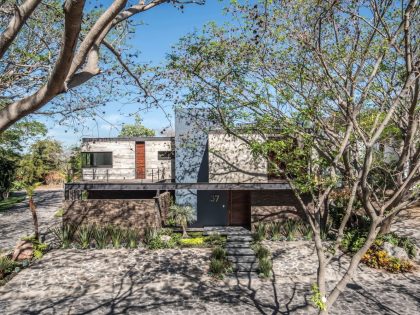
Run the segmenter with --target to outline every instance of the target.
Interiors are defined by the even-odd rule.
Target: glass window
[[[112,152],[83,152],[82,155],[82,161],[83,167],[112,167]]]
[[[172,151],[158,151],[158,160],[171,160],[173,158],[173,154]]]

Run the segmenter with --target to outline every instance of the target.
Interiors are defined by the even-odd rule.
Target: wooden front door
[[[145,171],[145,166],[146,168],[145,161],[145,143],[143,142],[138,142],[137,144],[136,142],[135,155],[135,161],[136,179],[145,179],[146,172]]]
[[[230,202],[229,221],[229,225],[245,226],[249,227],[251,220],[251,208],[250,191],[232,191],[231,194]]]

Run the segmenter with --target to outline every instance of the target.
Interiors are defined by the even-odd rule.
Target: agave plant
[[[265,239],[266,238],[267,230],[267,225],[264,223],[260,223],[256,225],[255,228],[254,238],[256,242],[259,242]]]
[[[75,227],[69,224],[66,224],[61,227],[58,227],[51,229],[52,234],[53,233],[60,243],[61,247],[65,249],[70,247],[73,237],[75,231]]]
[[[120,248],[125,235],[124,230],[121,229],[117,227],[113,227],[109,229],[109,234],[111,238],[112,244],[114,248]]]
[[[106,247],[108,244],[108,230],[109,229],[98,226],[99,227],[95,227],[94,232],[94,237],[96,244],[97,248],[102,249],[106,248]]]
[[[269,227],[270,228],[270,232],[271,238],[272,240],[276,241],[280,240],[281,236],[281,223],[279,222],[272,222]]]
[[[138,247],[139,241],[139,232],[136,230],[132,229],[128,229],[126,232],[125,236],[126,240],[126,246],[129,248],[134,249]]]
[[[144,238],[144,243],[148,245],[150,242],[158,237],[158,232],[156,228],[152,227],[148,227],[145,229]]]
[[[90,245],[91,241],[93,237],[94,231],[93,227],[90,225],[82,225],[78,230],[77,235],[80,245],[82,249],[87,249]]]

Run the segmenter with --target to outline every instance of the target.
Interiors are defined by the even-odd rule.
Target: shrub
[[[341,243],[341,248],[345,251],[353,253],[356,252],[362,247],[366,240],[366,232],[356,230],[355,228],[344,233],[342,242]]]
[[[210,273],[215,276],[220,277],[222,277],[226,269],[226,265],[225,261],[220,259],[212,258],[210,261]]]
[[[298,233],[299,224],[298,221],[290,219],[287,219],[284,223],[283,225],[284,229],[284,235],[288,241],[296,240],[295,239]]]
[[[258,245],[254,250],[257,258],[259,259],[263,259],[268,257],[270,256],[270,252],[269,249],[261,245]]]
[[[267,278],[270,276],[272,267],[272,263],[270,258],[269,257],[265,257],[260,259],[259,260],[259,265],[258,270],[259,268],[259,273],[262,277]]]
[[[272,222],[269,226],[270,234],[271,238],[273,241],[277,241],[281,239],[281,223],[279,222]]]
[[[221,260],[225,259],[227,254],[225,249],[221,247],[215,247],[212,252],[211,257],[215,259]]]
[[[413,266],[411,262],[406,260],[402,260],[395,257],[389,256],[386,251],[382,250],[379,246],[374,245],[369,249],[363,257],[361,261],[370,267],[378,269],[381,268],[393,273],[407,272],[413,269]]]
[[[265,239],[266,239],[267,229],[267,227],[265,223],[260,223],[256,225],[255,226],[254,240],[257,242],[259,242]]]
[[[223,246],[225,245],[226,241],[226,237],[224,237],[217,233],[214,233],[205,238],[205,242],[210,245]]]
[[[187,247],[201,247],[205,244],[204,239],[204,237],[198,237],[194,238],[183,238],[179,240],[179,244],[182,246]]]
[[[93,238],[94,230],[93,226],[89,225],[84,225],[80,226],[77,232],[77,238],[82,249],[87,249],[90,245],[92,238]]]
[[[94,228],[93,238],[94,237],[96,243],[96,247],[100,249],[105,249],[108,244],[109,237],[108,233],[109,229],[98,226]]]
[[[157,238],[159,236],[156,228],[152,227],[147,227],[145,230],[144,239],[144,243],[147,245],[153,240]]]
[[[17,265],[17,263],[8,257],[7,256],[3,256],[1,257],[0,258],[0,279],[2,279],[6,274],[10,273],[14,270]]]

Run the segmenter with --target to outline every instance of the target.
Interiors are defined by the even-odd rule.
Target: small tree
[[[124,124],[119,135],[119,137],[132,137],[151,136],[155,136],[155,131],[146,127],[143,125],[141,117],[139,115],[135,115],[135,123],[133,124]]]
[[[29,208],[31,212],[33,221],[34,229],[34,238],[39,241],[39,225],[38,220],[35,203],[33,199],[34,194],[35,190],[41,183],[34,183],[30,184],[27,184],[25,187],[26,192],[29,199]]]
[[[188,225],[189,224],[195,221],[194,210],[190,205],[185,205],[185,206],[174,204],[170,207],[169,216],[175,223],[176,224],[181,226],[183,231],[183,238],[189,237],[188,236],[186,229]]]

